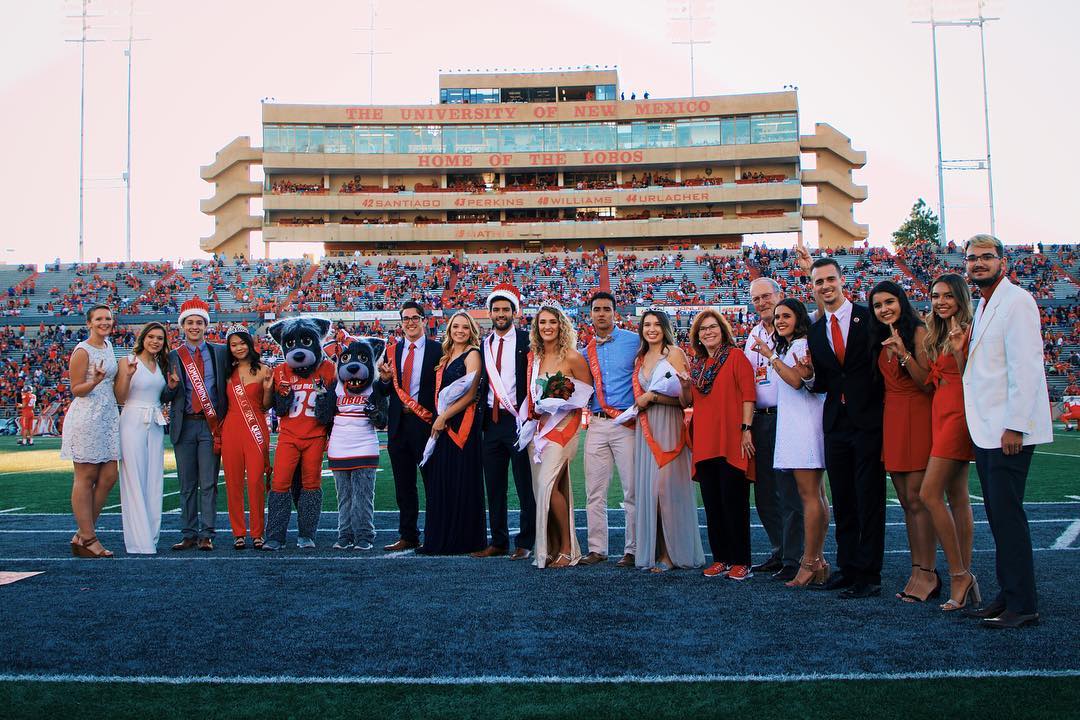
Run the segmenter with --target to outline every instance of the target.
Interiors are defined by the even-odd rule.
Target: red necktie
[[[415,344],[410,342],[409,349],[402,370],[402,384],[407,394],[411,397],[411,382]]]
[[[201,379],[205,382],[205,368],[201,348],[196,348],[193,359]],[[192,399],[192,408],[194,414],[202,413],[204,408],[200,396],[194,390],[193,384]]]
[[[845,357],[845,347],[841,328],[837,316],[834,314],[831,319],[831,332],[834,352],[839,363],[843,366]]]
[[[501,374],[501,361],[504,344],[504,338],[499,337],[499,343],[495,361],[496,371]],[[494,422],[498,422],[499,416],[499,401],[497,396],[493,397],[492,419]]]

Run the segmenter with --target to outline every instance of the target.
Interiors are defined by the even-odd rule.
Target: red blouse
[[[732,347],[724,366],[718,372],[710,392],[704,395],[695,385],[693,389],[692,453],[695,470],[698,463],[718,457],[746,473],[748,478],[753,479],[753,463],[742,454],[742,443],[743,403],[756,401],[756,390],[753,367],[740,349]]]

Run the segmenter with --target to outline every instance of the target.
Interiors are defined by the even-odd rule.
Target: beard
[[[507,318],[501,318],[493,320],[493,325],[495,329],[501,332],[506,330],[510,328],[513,323],[513,317],[509,317]]]
[[[998,272],[984,279],[978,279],[973,277],[972,280],[974,284],[980,288],[987,288],[992,286],[1002,275],[1003,270],[999,268]]]

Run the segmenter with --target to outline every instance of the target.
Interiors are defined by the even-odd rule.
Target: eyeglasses
[[[721,327],[717,324],[711,324],[713,325],[703,326],[705,325],[699,327],[699,332],[703,333],[713,331],[719,331]]]
[[[770,292],[754,296],[750,298],[753,304],[771,297],[776,293],[771,291]]]
[[[418,315],[412,315],[408,316],[402,316],[401,319],[402,322],[418,322],[422,320],[422,316]]]
[[[984,253],[980,255],[966,255],[965,258],[966,262],[973,263],[978,261],[989,262],[1001,258],[995,253]]]

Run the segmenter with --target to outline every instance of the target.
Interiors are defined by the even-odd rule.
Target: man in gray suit
[[[209,322],[209,306],[197,296],[182,304],[179,322],[183,342],[168,354],[170,368],[167,387],[162,391],[161,401],[170,404],[170,420],[169,431],[176,459],[181,501],[182,540],[171,547],[178,552],[196,547],[204,551],[212,551],[215,526],[217,483],[220,465],[220,437],[216,431],[227,409],[228,351],[225,346],[206,342],[205,335]]]

